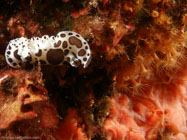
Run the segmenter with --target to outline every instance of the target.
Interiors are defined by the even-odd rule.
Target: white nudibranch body
[[[34,37],[30,39],[25,38],[23,37],[15,39],[10,41],[6,49],[5,53],[5,57],[7,62],[11,67],[16,68],[20,68],[24,66],[26,65],[24,64],[39,64],[37,63],[43,64],[60,65],[64,63],[65,61],[69,63],[74,67],[77,67],[81,65],[85,68],[87,67],[90,62],[91,58],[91,53],[90,48],[87,42],[82,36],[74,32],[70,31],[61,31],[63,32],[59,32],[56,36],[51,36],[45,35],[40,38],[38,37]]]

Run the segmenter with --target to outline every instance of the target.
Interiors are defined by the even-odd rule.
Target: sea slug
[[[38,37],[34,37],[30,39],[28,39],[24,37],[14,39],[10,41],[6,49],[5,53],[5,57],[7,62],[11,67],[15,68],[19,68],[23,67],[27,64],[36,64],[40,63],[41,64],[62,65],[64,61],[65,62],[68,62],[71,66],[76,67],[80,66],[81,65],[85,68],[87,67],[90,62],[91,58],[91,51],[89,45],[85,39],[80,35],[77,33],[70,31],[61,31],[63,32],[59,32],[56,36],[51,36],[45,35],[40,38]]]

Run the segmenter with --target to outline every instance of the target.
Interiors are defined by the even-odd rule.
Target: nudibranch
[[[39,64],[37,63],[43,64],[56,65],[60,65],[64,63],[64,62],[68,62],[71,66],[76,67],[80,66],[81,65],[85,68],[87,67],[90,62],[91,58],[91,51],[89,45],[85,39],[80,35],[77,33],[70,31],[61,31],[63,32],[59,32],[56,36],[51,36],[45,35],[40,38],[38,37],[34,37],[30,39],[25,38],[23,37],[14,39],[10,41],[6,49],[5,53],[5,57],[7,62],[11,67],[16,68],[20,68],[24,66],[26,65],[24,64]]]

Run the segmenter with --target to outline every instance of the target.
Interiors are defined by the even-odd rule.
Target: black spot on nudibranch
[[[9,51],[7,51],[7,53],[9,56],[11,52]]]
[[[87,61],[87,60],[86,56],[84,59],[83,57],[83,61]]]
[[[64,55],[66,55],[70,52],[69,51],[67,48],[64,52]]]
[[[67,41],[64,41],[62,46],[64,49],[67,48],[68,44],[67,45]]]
[[[59,35],[64,38],[66,35],[64,34]]]
[[[10,58],[8,58],[8,61],[11,63],[14,61]]]
[[[79,56],[84,56],[86,53],[87,52],[83,49],[81,49],[78,53]]]
[[[14,52],[14,57],[19,60],[21,60],[21,56],[19,55],[18,54],[18,50],[17,50],[15,51]]]
[[[56,48],[60,46],[61,45],[61,41],[59,40],[58,42],[54,44],[55,49]]]
[[[69,38],[69,41],[71,45],[76,45],[77,48],[81,48],[82,47],[82,43],[81,40],[80,40],[77,38],[73,36]]]
[[[42,51],[43,50],[39,49],[38,53],[37,53],[34,55],[40,57],[42,55]]]
[[[64,59],[64,54],[62,50],[60,49],[50,49],[47,53],[46,57],[48,62],[51,64],[56,65],[60,64]]]
[[[22,65],[21,61],[20,63],[18,63],[19,66],[23,66]]]
[[[13,66],[16,66],[18,64],[14,63],[13,62]]]

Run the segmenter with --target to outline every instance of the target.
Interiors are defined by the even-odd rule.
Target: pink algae
[[[158,137],[169,140],[185,140],[186,138],[187,127],[186,120],[187,115],[186,111],[187,109],[186,105],[187,101],[187,74],[183,74],[179,79],[181,80],[176,80],[175,83],[167,85],[152,85],[149,90],[145,93],[140,95],[124,95],[120,93],[116,94],[115,97],[111,98],[112,106],[111,104],[110,114],[104,125],[104,131],[108,134],[107,138],[114,140],[124,140],[128,139],[133,140],[157,140]]]
[[[69,109],[68,112],[68,114],[65,119],[60,125],[56,132],[55,131],[54,135],[57,140],[71,140],[69,139],[74,140],[88,140],[87,136],[86,135],[83,130],[84,129],[80,127],[79,124],[81,122],[81,118],[77,115],[77,111],[73,109]]]

